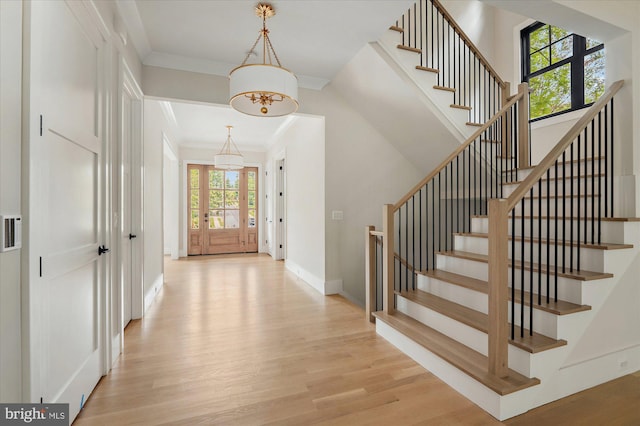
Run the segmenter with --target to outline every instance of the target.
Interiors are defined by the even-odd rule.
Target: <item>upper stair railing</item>
[[[391,28],[402,33],[402,44],[398,46],[420,53],[420,64],[415,68],[436,73],[439,88],[454,89],[454,106],[471,108],[469,123],[482,124],[499,111],[506,101],[510,91],[509,83],[503,81],[491,65],[438,0],[418,0]]]
[[[437,167],[394,205],[384,205],[382,235],[371,226],[366,229],[367,289],[366,307],[368,318],[373,310],[383,310],[389,314],[395,311],[394,294],[398,292],[416,289],[416,273],[434,269],[436,265],[436,253],[453,249],[454,233],[469,232],[473,215],[487,215],[488,200],[502,196],[504,183],[517,179],[516,169],[523,163],[529,165],[528,86],[524,83],[518,86],[518,92],[492,117],[452,153]]]
[[[536,167],[531,170],[507,199],[494,199],[489,201],[489,340],[489,371],[501,377],[507,375],[507,356],[508,340],[533,334],[534,307],[558,301],[558,278],[582,276],[588,279],[587,272],[581,273],[581,249],[601,242],[601,220],[614,215],[614,96],[623,85],[623,81],[617,81],[588,110]]]

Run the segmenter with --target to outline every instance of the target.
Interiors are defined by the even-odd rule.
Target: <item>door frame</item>
[[[175,152],[167,135],[163,133],[163,177],[166,170],[171,180],[168,182],[163,179],[163,208],[164,210],[165,196],[168,195],[170,205],[173,205],[173,213],[176,223],[170,226],[171,230],[169,234],[164,233],[163,238],[164,247],[169,249],[169,253],[164,253],[165,255],[169,254],[172,260],[177,260],[179,255],[180,207],[179,198],[180,183],[179,160]],[[169,165],[164,161],[168,158],[170,161]],[[165,228],[163,219],[163,229]],[[169,170],[164,169],[169,168]]]
[[[142,222],[143,218],[142,192],[143,124],[143,103],[144,95],[124,57],[118,53],[118,73],[117,102],[115,109],[116,137],[112,147],[112,177],[113,207],[111,217],[113,231],[112,238],[113,255],[117,262],[112,262],[112,287],[109,291],[110,296],[115,293],[119,296],[110,302],[110,312],[117,320],[115,326],[113,318],[108,321],[109,351],[108,366],[113,365],[124,348],[124,296],[124,285],[121,278],[121,271],[123,247],[121,235],[119,231],[124,215],[129,213],[131,232],[137,235],[138,242],[131,247],[131,320],[142,318],[144,294],[142,275],[144,257],[142,252],[143,244]],[[130,131],[129,151],[131,195],[130,212],[123,212],[122,176],[124,140],[123,134],[126,130]],[[130,129],[123,129],[122,110],[122,101],[125,93],[132,98],[131,113],[129,120]],[[113,292],[113,286],[117,291]]]
[[[180,257],[188,257],[188,229],[187,204],[189,188],[188,189],[187,166],[189,164],[212,166],[215,165],[213,161],[193,160],[184,159],[180,163],[180,182],[181,196],[180,204],[181,232],[182,236],[181,240],[182,248],[180,251]],[[265,212],[259,199],[258,201],[258,216],[257,220],[258,226],[258,253],[263,253],[268,250],[264,243],[265,227],[260,225],[264,223]],[[251,163],[245,163],[245,167],[256,167],[258,170],[258,193],[262,194],[264,190],[263,167],[262,163]]]

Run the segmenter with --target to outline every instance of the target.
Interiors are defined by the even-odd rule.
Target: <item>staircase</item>
[[[384,206],[382,232],[366,227],[367,316],[375,319],[377,333],[499,420],[507,419],[549,402],[640,369],[640,349],[637,344],[593,351],[608,324],[617,323],[610,319],[612,299],[632,295],[634,259],[640,254],[640,221],[614,216],[613,97],[624,83],[616,82],[586,113],[537,166],[529,166],[527,88],[520,85],[518,94],[509,96],[509,85],[496,78],[491,100],[478,95],[481,91],[461,89],[475,96],[456,96],[450,108],[470,114],[466,122],[475,128],[466,141],[395,205]],[[389,30],[385,50],[394,44],[388,39],[399,36],[414,43],[397,45],[400,66],[407,75],[423,72],[435,76],[443,71],[422,60],[412,70],[405,54],[424,55],[416,40],[428,46],[432,36],[420,36],[414,23],[407,36],[406,22],[417,22],[418,9],[442,12],[442,6],[435,1],[421,1]],[[419,85],[429,94],[434,91],[455,93],[457,89],[422,81]],[[458,40],[469,41],[462,33]],[[452,66],[448,59],[439,63]],[[469,100],[472,106],[461,108]]]

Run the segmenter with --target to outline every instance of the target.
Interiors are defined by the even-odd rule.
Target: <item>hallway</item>
[[[125,350],[109,375],[103,378],[74,424],[81,425],[169,424],[174,425],[340,424],[349,425],[374,424],[398,425],[409,424],[499,424],[498,422],[375,334],[374,326],[366,321],[362,310],[338,296],[322,296],[266,255],[226,255],[222,256],[189,258],[176,261],[165,259],[165,285],[143,320],[131,322],[125,333]],[[640,375],[628,376],[512,419],[508,424],[531,424],[557,417],[560,412],[584,423],[607,419],[607,424],[630,424],[639,421]],[[602,402],[606,394],[607,413],[594,400]],[[616,419],[613,414],[626,417]]]

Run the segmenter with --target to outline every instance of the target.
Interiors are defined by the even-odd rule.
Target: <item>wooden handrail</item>
[[[431,180],[455,158],[474,141],[480,136],[515,104],[515,103],[524,98],[525,94],[528,94],[528,90],[519,90],[519,93],[511,98],[494,116],[475,132],[463,143],[455,150],[438,166],[422,180],[416,185],[402,198],[393,206],[393,211],[396,211],[414,195],[427,183]],[[519,88],[524,86],[520,85]]]
[[[619,80],[612,84],[606,93],[598,99],[574,125],[557,144],[517,187],[508,198],[507,208],[511,210],[524,198],[529,191],[556,161],[578,136],[588,124],[597,114],[608,103],[624,84],[624,80]]]
[[[505,81],[501,79],[497,72],[495,70],[490,64],[488,60],[484,57],[480,51],[470,39],[449,13],[438,0],[431,0],[436,8],[444,17],[468,46],[470,51],[472,51],[497,82],[500,84],[501,88],[505,89]]]

